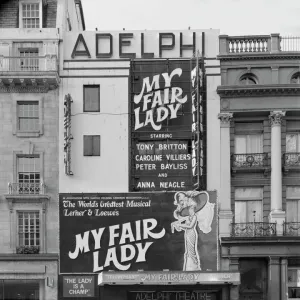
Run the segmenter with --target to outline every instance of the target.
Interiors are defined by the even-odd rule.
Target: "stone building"
[[[84,22],[80,1],[44,0],[13,0],[9,1],[1,1],[0,8],[0,299],[17,299],[52,300],[57,299],[58,249],[58,105],[58,87],[60,83],[58,64],[60,36],[62,30],[84,30]]]
[[[300,83],[299,61],[300,57],[300,38],[285,38],[277,34],[262,36],[247,36],[243,37],[223,36],[219,38],[220,46],[221,84],[218,88],[221,106],[219,115],[221,131],[221,150],[220,223],[221,260],[223,269],[239,270],[241,274],[241,286],[231,288],[231,299],[287,299],[300,297],[299,279],[300,261],[299,251],[300,217],[299,205],[300,195]]]

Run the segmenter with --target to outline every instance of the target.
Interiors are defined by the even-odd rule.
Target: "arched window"
[[[294,74],[291,79],[291,83],[294,84],[300,84],[300,72],[298,72]]]
[[[247,73],[242,76],[241,77],[239,81],[240,84],[245,85],[250,85],[257,84],[257,80],[255,76],[251,73]]]

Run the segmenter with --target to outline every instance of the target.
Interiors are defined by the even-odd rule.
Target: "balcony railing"
[[[300,236],[300,222],[285,222],[287,223],[283,223],[283,235],[288,236]]]
[[[232,154],[231,159],[233,169],[234,168],[248,168],[267,167],[268,165],[268,153],[252,153],[250,154]]]
[[[300,154],[299,152],[295,152],[293,153],[284,153],[283,156],[283,166],[286,167],[299,167],[300,169]]]
[[[300,52],[300,36],[280,36],[280,34],[272,34],[270,35],[262,35],[236,36],[220,35],[219,39],[220,51],[220,55],[231,55],[233,56],[241,54],[241,55],[254,54],[268,54],[284,52]]]
[[[231,223],[232,227],[231,236],[234,237],[261,237],[276,236],[276,223],[256,222],[250,222],[248,223]]]
[[[268,52],[270,47],[270,36],[244,36],[242,37],[228,37],[228,45],[229,53],[240,53],[259,52]]]
[[[20,57],[10,57],[0,56],[0,74],[5,72],[41,72],[56,71],[58,70],[57,63],[57,55],[47,55],[46,56],[42,56]]]
[[[287,36],[285,37],[281,37],[280,42],[280,50],[283,51],[296,52],[300,51],[300,37],[294,36]]]
[[[12,195],[12,194],[31,195],[37,195],[41,194],[41,195],[45,194],[45,189],[46,187],[44,183],[42,182],[38,183],[9,183],[8,186],[8,193]]]

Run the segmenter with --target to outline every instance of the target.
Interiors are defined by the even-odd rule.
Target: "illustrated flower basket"
[[[39,246],[18,246],[16,250],[17,254],[38,254],[40,250]]]

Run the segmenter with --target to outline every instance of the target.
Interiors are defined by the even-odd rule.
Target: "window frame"
[[[83,87],[83,112],[89,112],[93,113],[96,112],[100,112],[100,84],[84,84]],[[98,109],[96,110],[88,110],[86,109],[85,88],[88,87],[98,88]]]
[[[29,183],[29,185],[28,189],[32,189],[33,187],[33,193],[29,192],[26,192],[26,189],[23,185],[23,188],[19,186],[19,193],[27,195],[26,194],[30,195],[34,194],[38,194],[40,193],[42,181],[41,176],[41,167],[40,163],[41,163],[40,155],[36,154],[29,155],[27,154],[18,154],[16,158],[16,165],[17,171],[16,169],[17,174],[16,183],[22,183],[24,184]],[[39,172],[21,172],[19,169],[19,162],[20,158],[34,158],[38,159],[39,165]],[[34,175],[38,174],[39,179],[37,181],[35,177],[33,180],[33,182],[29,177],[29,181],[27,182],[20,182],[20,173],[23,173],[23,177],[25,173],[29,173],[26,175],[30,177],[33,173]],[[34,184],[31,186],[30,188],[30,184]],[[38,187],[35,186],[37,185]],[[38,191],[37,193],[35,192]]]
[[[235,187],[234,194],[234,219],[235,223],[248,223],[255,222],[247,220],[236,222],[236,202],[245,203],[247,203],[247,201],[254,201],[261,202],[261,210],[260,214],[261,216],[261,220],[259,221],[255,220],[256,223],[257,222],[263,222],[263,208],[264,188],[261,186],[249,186],[245,187],[237,186],[239,187]],[[239,189],[260,189],[261,191],[261,198],[250,197],[248,198],[242,198],[236,197],[236,190],[238,190]],[[247,212],[245,213],[247,214]],[[246,216],[247,219],[247,215]]]
[[[253,133],[235,133],[234,136],[234,154],[258,154],[256,153],[262,154],[264,149],[264,138],[263,133],[259,133],[255,132]],[[252,136],[259,136],[260,138],[261,147],[261,151],[259,152],[248,152],[250,140],[251,135]],[[237,137],[244,137],[246,140],[246,152],[244,153],[237,153],[237,147],[236,145],[237,141]]]
[[[290,84],[300,84],[300,72],[298,72],[294,73],[291,77],[290,82]],[[297,81],[298,82],[292,82],[295,78]]]
[[[36,246],[41,247],[41,214],[39,210],[17,210],[16,213],[17,218],[16,219],[17,227],[17,231],[16,236],[17,234],[17,239],[16,243],[17,247],[20,246]],[[20,218],[19,218],[21,213],[23,214],[28,213],[26,214],[34,213],[38,213],[38,221],[39,219],[38,232],[35,230],[34,229],[34,234],[36,237],[37,232],[39,235],[38,239],[37,237],[34,238],[39,241],[38,245],[25,245],[25,243],[21,244],[20,241],[20,224],[19,222]],[[28,226],[29,228],[29,234],[31,234],[30,230],[30,226]],[[30,236],[28,239],[31,240]],[[25,237],[24,240],[25,242]]]
[[[41,4],[43,4],[42,0],[20,0],[19,3],[19,28],[30,29],[38,29],[43,28],[42,23],[43,25],[43,8],[42,10],[43,5]],[[39,4],[39,27],[37,28],[28,27],[24,27],[23,20],[23,5],[25,4]]]
[[[21,132],[38,132],[39,129],[31,130],[26,130],[19,128],[21,127],[20,120],[22,119],[37,120],[38,126],[39,128],[39,111],[40,107],[39,106],[39,102],[37,101],[17,101],[17,120],[18,118],[17,125],[17,130]],[[20,116],[20,109],[23,104],[23,106],[28,105],[36,105],[37,107],[38,113],[36,118],[36,116],[28,117]],[[35,111],[34,109],[33,111]]]
[[[88,157],[97,156],[95,157],[100,157],[101,155],[101,136],[99,135],[83,135],[83,156]],[[88,137],[92,139],[92,153],[91,155],[87,154],[86,153],[85,148],[86,150],[85,145],[86,145],[85,142],[85,138],[89,138]],[[94,154],[93,149],[94,149],[93,144],[94,146],[94,139],[95,137],[99,137],[99,154]]]
[[[40,65],[39,67],[40,62],[38,56],[39,58],[39,48],[33,47],[35,48],[31,48],[25,47],[24,48],[20,48],[18,49],[20,58],[20,70],[22,71],[33,72],[31,71],[35,72],[40,70]],[[31,54],[35,54],[36,55],[31,55]]]
[[[258,80],[256,76],[252,73],[246,73],[241,76],[240,75],[239,81],[239,85],[247,86],[250,85],[256,85],[258,84]],[[242,80],[246,80],[246,83],[242,83]],[[254,83],[250,82],[250,80],[255,82]]]
[[[288,185],[290,186],[286,186],[286,218],[286,222],[300,222],[300,215],[299,217],[298,213],[300,210],[300,192],[298,196],[291,196],[289,197],[288,193],[288,189],[291,188],[299,188],[300,191],[300,186],[298,185],[292,186],[294,185]],[[288,217],[287,215],[288,211],[287,207],[288,205],[287,203],[290,201],[297,201],[298,203],[297,202],[298,211],[296,213],[297,217],[297,221],[288,221]]]
[[[286,137],[285,144],[286,142],[285,152],[288,153],[299,153],[300,151],[300,132],[298,131],[287,131],[286,133]],[[288,151],[287,144],[288,146],[287,139],[289,135],[296,135],[296,150],[294,151]]]
[[[13,128],[13,134],[17,136],[18,137],[38,137],[44,134],[44,127],[43,120],[44,112],[43,97],[39,96],[37,96],[27,95],[23,93],[21,94],[16,96],[16,99],[14,99],[13,106],[13,113],[14,117]],[[38,130],[32,131],[26,131],[20,130],[18,124],[19,120],[18,109],[18,104],[23,102],[29,103],[32,102],[38,102],[38,106],[39,114],[38,116],[39,122]]]

